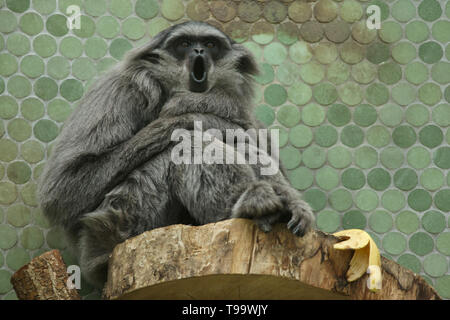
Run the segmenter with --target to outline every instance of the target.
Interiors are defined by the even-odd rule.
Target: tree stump
[[[342,251],[333,249],[333,244],[339,241],[335,236],[318,231],[311,231],[302,238],[292,235],[285,225],[278,225],[269,233],[262,232],[251,220],[241,219],[232,219],[200,226],[174,225],[149,231],[116,246],[109,261],[108,279],[103,294],[105,299],[375,299],[440,299],[435,291],[424,279],[390,260],[382,258],[382,290],[378,293],[371,293],[366,286],[367,274],[355,282],[348,283],[345,277],[352,255],[352,250]]]
[[[11,282],[19,300],[79,300],[80,298],[77,289],[69,289],[67,286],[68,275],[66,266],[58,250],[51,250],[31,260],[32,261],[19,269],[11,278]]]

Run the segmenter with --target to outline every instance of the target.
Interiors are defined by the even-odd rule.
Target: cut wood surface
[[[269,233],[262,232],[251,220],[241,219],[232,219],[201,226],[174,225],[149,231],[116,246],[109,261],[108,279],[103,294],[106,299],[440,299],[437,293],[424,279],[390,260],[382,258],[382,290],[378,293],[371,293],[366,286],[367,274],[355,282],[347,283],[345,276],[353,251],[342,251],[333,249],[333,244],[339,241],[336,237],[316,230],[310,232],[302,238],[292,235],[285,225],[278,225]]]
[[[68,289],[67,284],[68,275],[66,266],[58,250],[51,250],[31,260],[32,261],[19,269],[11,278],[11,282],[19,300],[79,300],[80,298],[77,289]]]

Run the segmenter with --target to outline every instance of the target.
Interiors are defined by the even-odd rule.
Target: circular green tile
[[[271,23],[279,23],[285,19],[287,15],[287,7],[283,4],[279,2],[273,1],[271,1],[265,4],[264,8],[263,13],[266,20]]]
[[[409,107],[408,108],[405,113],[405,117],[407,122],[414,126],[418,127],[423,125],[428,122],[429,118],[429,114],[428,110],[425,106],[417,104],[416,104]]]
[[[300,79],[300,75],[299,68],[297,65],[292,63],[288,61],[284,61],[277,69],[277,77],[280,82],[285,85],[292,85],[295,81]]]
[[[382,147],[388,145],[391,137],[389,131],[383,126],[379,125],[375,125],[375,126],[370,127],[367,132],[367,140],[370,145],[377,147]]]
[[[58,92],[58,87],[56,83],[53,79],[46,77],[42,77],[37,80],[34,84],[33,88],[36,95],[42,99],[46,101],[50,100],[56,96]]]
[[[394,255],[398,255],[405,251],[406,249],[406,240],[404,236],[397,232],[391,232],[387,234],[383,237],[382,243],[383,249],[390,254]]]
[[[31,169],[29,165],[25,162],[21,161],[16,161],[11,163],[10,163],[7,168],[7,175],[10,181],[11,181],[17,184],[23,184],[29,181],[29,180],[31,176]]]
[[[385,61],[389,59],[390,54],[389,53],[389,46],[383,43],[379,42],[378,43],[374,43],[370,45],[367,49],[367,57],[366,55],[367,60],[375,64],[378,64]]]
[[[8,123],[7,128],[8,133],[11,138],[18,142],[20,142],[24,141],[30,137],[31,135],[31,127],[27,121],[23,119],[20,118],[16,118],[14,119]]]
[[[32,121],[41,118],[44,114],[44,107],[43,103],[39,100],[35,98],[29,98],[25,100],[24,100],[21,105],[21,113],[25,119]]]
[[[326,204],[327,198],[325,193],[318,189],[310,189],[303,193],[303,200],[307,202],[311,207],[313,211],[318,211],[322,210],[325,206]]]
[[[316,146],[311,146],[304,150],[303,155],[303,162],[308,168],[315,169],[319,168],[325,163],[326,157],[326,153],[324,149]]]
[[[403,148],[407,148],[413,145],[416,141],[417,137],[415,132],[413,128],[409,126],[404,125],[396,128],[394,130],[392,134],[392,138],[395,144],[400,147]]]
[[[30,0],[6,0],[6,4],[8,8],[9,9],[17,13],[21,13],[26,11],[30,6]]]
[[[141,38],[145,35],[145,24],[140,19],[133,17],[126,19],[122,24],[122,33],[128,38],[132,40],[137,40]]]
[[[323,38],[324,32],[322,24],[316,21],[307,21],[301,25],[299,32],[302,39],[308,42],[312,42],[312,43],[320,41]]]
[[[254,112],[257,119],[264,123],[266,126],[270,126],[273,122],[275,118],[275,113],[272,108],[266,105],[262,104],[262,105],[257,106]]]
[[[450,18],[450,4],[447,2],[445,10],[445,15],[446,13],[447,18]]]
[[[46,15],[55,11],[56,7],[56,0],[33,0],[32,3],[34,9],[40,13],[44,15]]]
[[[381,202],[383,207],[391,212],[396,212],[402,209],[406,204],[405,197],[403,193],[397,190],[389,190],[385,192],[384,192],[381,198]]]
[[[3,135],[5,134],[5,127],[2,120],[1,122],[0,120],[0,138],[4,136]],[[0,169],[0,173],[3,173],[2,169]],[[0,174],[0,178],[4,175]]]
[[[288,15],[291,20],[298,23],[302,23],[307,21],[311,18],[312,14],[311,6],[309,3],[298,1],[294,1],[293,3],[289,5],[288,11]]]
[[[314,87],[313,91],[313,95],[315,100],[322,105],[328,105],[336,101],[336,100],[338,96],[335,86],[329,83],[321,83]]]
[[[435,20],[439,18],[440,17],[442,13],[442,9],[438,1],[434,0],[422,0],[418,7],[418,13],[420,17],[426,21],[430,22]]]
[[[1,10],[0,13],[0,32],[7,33],[9,33],[15,30],[17,26],[17,19],[15,15],[9,11]]]
[[[409,234],[410,234],[418,230],[419,226],[419,219],[415,213],[408,211],[403,211],[397,215],[396,218],[395,223],[398,230],[404,233]]]
[[[334,84],[337,85],[344,83],[349,77],[350,75],[350,69],[347,64],[342,62],[338,60],[330,64],[327,69],[327,79]]]
[[[361,61],[365,56],[365,47],[361,46],[358,44],[352,41],[343,44],[340,49],[340,54],[343,61],[349,64],[355,64]]]
[[[379,7],[380,9],[381,17],[380,17],[382,22],[383,21],[387,19],[390,15],[390,11],[389,6],[384,0],[373,0],[369,2],[369,5],[375,5]]]
[[[155,36],[160,32],[166,29],[172,25],[165,19],[161,17],[157,17],[152,19],[151,20],[148,24],[148,29],[150,36],[154,37]],[[269,43],[271,41],[270,39]]]
[[[311,59],[313,55],[311,47],[306,42],[302,41],[298,41],[289,47],[289,55],[291,59],[295,62],[299,64],[303,64],[309,62]]]
[[[448,43],[450,40],[450,38],[448,30],[450,30],[450,22],[447,20],[441,20],[436,22],[435,22],[432,27],[432,34],[435,39],[441,43]]]
[[[39,203],[38,204],[37,193],[37,184],[33,182],[30,182],[23,186],[20,191],[20,195],[22,199],[25,204],[30,206],[37,207]]]
[[[369,224],[371,228],[371,229],[378,233],[385,233],[392,229],[393,225],[393,222],[392,215],[386,211],[378,210],[376,211],[370,215],[369,220]]]
[[[4,249],[8,249],[12,247],[16,244],[17,240],[17,236],[16,231],[15,229],[5,224],[1,224],[3,225],[0,225],[0,248]]]
[[[18,151],[18,147],[16,143],[15,144],[12,140],[6,139],[0,139],[0,145],[2,152],[0,155],[0,160],[5,162],[9,162],[15,159],[17,155]]]
[[[96,27],[95,23],[90,17],[82,15],[80,18],[80,29],[73,29],[73,32],[77,37],[82,38],[89,38],[93,36],[95,32]]]
[[[286,102],[287,98],[287,93],[283,86],[282,86],[278,84],[270,84],[264,91],[264,98],[267,103],[273,106],[278,106]]]
[[[303,106],[301,118],[302,116],[302,121],[309,126],[317,126],[321,124],[324,121],[325,117],[325,111],[323,107],[314,103],[310,103],[304,107]]]
[[[97,31],[99,35],[105,38],[110,39],[116,37],[120,31],[120,25],[114,17],[108,16],[104,16],[100,17],[97,23]]]
[[[341,142],[346,146],[354,148],[358,146],[363,142],[364,136],[364,132],[357,126],[353,125],[349,125],[349,126],[344,127],[341,133]]]
[[[418,92],[419,99],[424,103],[428,105],[433,105],[437,103],[441,100],[442,94],[441,90],[439,86],[433,83],[427,83],[420,87],[420,88]]]
[[[10,279],[12,275],[9,271],[3,269],[1,270],[0,271],[0,292],[1,294],[5,294],[11,291],[12,287],[13,289],[11,282],[10,284]]]
[[[254,77],[255,81],[259,83],[260,84],[266,84],[271,83],[274,79],[274,73],[273,68],[270,64],[266,63],[262,63],[260,66],[260,74]]]
[[[422,225],[424,229],[428,232],[436,234],[442,233],[441,232],[445,229],[446,225],[445,216],[440,212],[436,211],[430,211],[426,213],[425,213],[422,218]]]
[[[439,125],[443,127],[446,127],[450,125],[450,105],[448,104],[441,104],[433,108],[432,115],[432,119]]]
[[[416,8],[412,2],[413,1],[407,0],[399,0],[394,3],[394,4],[391,9],[391,13],[392,15],[397,21],[402,22],[406,22],[410,20],[416,16]]]
[[[395,172],[394,177],[394,185],[398,188],[404,191],[408,191],[413,189],[417,184],[418,183],[418,179],[417,175],[415,171],[409,168],[403,168]]]
[[[362,188],[365,184],[365,177],[364,173],[360,170],[356,168],[349,168],[343,172],[341,178],[343,186],[349,189],[354,190],[358,190]]]
[[[347,167],[351,163],[352,159],[352,157],[351,153],[348,149],[348,148],[340,146],[338,146],[333,148],[328,151],[328,160],[330,164],[334,167],[339,169]]]
[[[289,101],[293,103],[298,105],[302,105],[306,104],[310,100],[312,96],[312,92],[311,87],[305,84],[300,82],[295,82],[292,86],[288,88],[288,97]]]
[[[363,169],[367,169],[372,167],[376,165],[378,161],[378,155],[375,149],[372,148],[367,146],[364,146],[359,148],[355,151],[354,156],[355,162],[357,166]]]
[[[283,165],[286,169],[293,169],[297,167],[300,164],[301,160],[301,154],[299,150],[291,146],[283,147],[280,151],[280,158]]]
[[[314,7],[314,15],[318,21],[323,22],[329,22],[335,19],[337,15],[338,10],[338,6],[331,0],[320,0]]]
[[[345,83],[339,88],[338,93],[343,103],[352,106],[356,105],[362,102],[363,98],[364,98],[364,94],[362,89],[361,86],[353,82],[349,82]]]
[[[5,88],[5,84],[3,78],[0,78],[0,94],[2,94],[4,92]]]
[[[370,85],[369,85],[366,90],[366,98],[369,103],[378,106],[384,104],[388,101],[389,97],[389,92],[386,86],[383,85],[379,83],[375,83]]]
[[[408,164],[412,166],[413,168],[418,169],[422,169],[426,167],[430,164],[431,160],[431,157],[429,151],[422,147],[413,147],[408,151],[407,158]]]
[[[304,147],[310,144],[313,138],[313,134],[310,128],[304,125],[298,125],[290,129],[289,136],[289,140],[291,144],[297,147]]]
[[[9,52],[17,56],[21,56],[29,52],[30,50],[30,42],[28,38],[23,35],[18,33],[16,33],[9,35],[6,42],[6,46]]]
[[[336,169],[334,169],[328,166],[323,166],[325,167],[321,168],[317,171],[316,172],[316,177],[315,175],[317,185],[322,189],[327,190],[331,190],[335,188],[338,184],[339,182],[339,175]]]
[[[17,98],[23,98],[27,96],[31,93],[31,84],[29,80],[25,77],[21,76],[13,76],[8,80],[7,89],[9,93],[13,96]]]
[[[31,250],[33,250],[41,248],[44,243],[44,236],[42,231],[38,227],[30,226],[32,227],[28,227],[23,230],[20,238],[22,246],[26,249]]]
[[[352,76],[357,82],[365,84],[369,83],[375,78],[377,73],[377,69],[375,65],[367,61],[363,61],[359,63],[352,66]]]
[[[446,84],[450,82],[450,63],[446,62],[438,62],[434,64],[433,65],[431,69],[431,75],[432,79],[441,84]]]
[[[356,195],[355,199],[355,203],[358,208],[364,211],[371,211],[375,209],[378,205],[378,198],[377,193],[371,190],[360,190]]]
[[[116,60],[121,60],[126,52],[133,48],[132,44],[127,40],[122,38],[117,38],[111,42],[110,48],[109,50],[112,57],[118,59]]]
[[[392,50],[392,56],[395,61],[401,64],[406,64],[412,61],[416,56],[416,50],[414,46],[411,43],[407,42],[402,42],[393,47]]]
[[[354,23],[352,26],[352,37],[358,42],[362,44],[368,44],[370,43],[376,38],[377,34],[376,29],[369,29],[366,24],[366,21],[361,21]]]
[[[71,70],[71,66],[69,60],[64,57],[60,56],[55,56],[50,59],[47,63],[47,71],[48,75],[55,79],[59,79],[58,80],[66,78],[69,74]]]
[[[366,216],[365,218],[364,214],[357,210],[352,210],[346,213],[345,213],[342,220],[342,224],[344,229],[363,229],[366,227],[367,221]]]
[[[298,124],[300,120],[301,116],[301,114],[298,107],[290,105],[286,105],[286,106],[279,107],[281,108],[277,111],[277,118],[278,122],[284,126],[289,128],[294,126]]]
[[[438,292],[440,296],[446,299],[450,299],[450,276],[444,276],[437,279],[436,278],[436,282],[435,287]],[[450,13],[447,13],[447,16],[450,16]],[[447,3],[447,7],[450,7],[448,5]]]
[[[419,273],[422,265],[420,261],[415,255],[409,254],[404,254],[397,259],[397,263],[408,269],[409,269],[415,273]]]
[[[7,210],[7,222],[13,226],[16,227],[23,227],[31,222],[31,213],[29,208],[21,204],[16,204],[18,205],[10,206]]]
[[[67,34],[69,30],[67,26],[67,19],[65,15],[59,14],[55,14],[46,19],[46,28],[48,32],[52,35],[56,37],[60,37],[65,35]]]
[[[130,0],[111,0],[109,9],[112,14],[117,17],[122,19],[127,17],[128,16],[132,13],[133,6]]]
[[[35,137],[41,141],[44,142],[49,142],[55,139],[59,132],[59,130],[55,123],[52,121],[44,119],[38,121],[35,125],[33,129]]]
[[[384,190],[390,186],[391,182],[391,177],[389,173],[385,170],[381,168],[375,168],[370,171],[367,176],[367,181],[370,187],[378,191],[380,191]]]
[[[377,118],[377,112],[374,107],[371,106],[366,104],[363,104],[356,107],[353,114],[355,123],[360,126],[365,127],[372,125],[376,120]]]
[[[339,14],[341,18],[345,21],[352,23],[357,21],[361,18],[363,14],[363,10],[361,5],[358,1],[352,0],[344,0],[341,5],[339,9]]]
[[[335,126],[341,126],[345,125],[350,122],[351,118],[351,113],[349,109],[349,108],[344,105],[340,104],[335,104],[329,108],[327,114],[327,118],[329,122]]]
[[[382,107],[379,114],[381,122],[387,126],[391,127],[395,127],[399,125],[402,122],[403,118],[403,112],[402,108],[396,105],[390,104],[389,104]]]
[[[275,32],[272,24],[265,22],[261,21],[253,24],[251,31],[252,40],[259,44],[266,44],[270,43],[273,40]]]
[[[300,70],[300,74],[302,79],[308,84],[315,84],[319,82],[324,78],[325,74],[325,70],[324,66],[315,62],[309,62],[301,67]]]
[[[259,61],[262,55],[262,50],[260,45],[254,42],[250,41],[247,41],[243,43],[244,47],[246,47],[254,56],[257,62],[258,61]]]
[[[61,53],[61,54],[70,59],[73,59],[78,57],[81,56],[81,55],[83,51],[83,47],[81,42],[78,38],[70,36],[66,37],[61,41],[59,49]]]
[[[420,130],[419,135],[419,141],[424,145],[430,148],[433,148],[441,144],[443,140],[443,135],[442,130],[438,127],[434,125],[428,125]]]
[[[441,147],[435,151],[433,155],[433,160],[436,165],[440,168],[445,169],[449,169],[450,167],[450,147]]]
[[[395,42],[401,39],[403,35],[403,31],[402,27],[399,23],[392,21],[386,21],[388,22],[383,22],[381,25],[381,29],[379,29],[379,36],[384,42],[391,43]]]
[[[402,77],[402,72],[400,67],[398,64],[390,62],[391,63],[386,63],[381,65],[378,69],[378,76],[379,80],[389,85],[391,85],[397,83]],[[416,71],[413,72],[416,73]]]
[[[17,270],[23,266],[30,261],[30,257],[28,252],[24,249],[19,247],[16,247],[9,250],[6,257],[6,262],[9,268],[13,270]]]
[[[338,136],[338,134],[336,130],[333,126],[327,125],[322,125],[315,130],[314,135],[314,140],[317,145],[324,147],[329,147],[333,145],[337,142]]]
[[[135,5],[135,11],[138,16],[144,19],[149,19],[153,18],[158,14],[159,10],[159,6],[157,1],[153,0],[137,0],[136,4]]]
[[[96,71],[94,63],[88,58],[83,58],[83,57],[75,60],[72,64],[72,74],[77,78],[81,80],[87,80],[92,78],[96,75]]]
[[[428,41],[430,42],[423,43],[419,48],[419,55],[420,59],[426,63],[431,64],[438,62],[442,57],[443,55],[443,50],[439,43],[432,41]]]
[[[320,212],[319,212],[316,217],[316,225],[318,229],[324,232],[332,233],[336,231],[340,226],[340,215],[337,213],[333,211],[329,210],[324,210]]]
[[[422,189],[416,189],[408,194],[408,203],[411,208],[417,211],[421,212],[429,209],[431,205],[432,201],[432,198],[430,194],[426,190]]]
[[[437,254],[432,254],[427,256],[424,260],[423,266],[426,273],[433,277],[439,277],[444,275],[448,270],[448,264],[446,259],[444,256]]]
[[[293,187],[299,190],[304,190],[308,188],[312,185],[314,179],[311,170],[301,166],[293,170],[288,171],[287,175],[290,182]]]
[[[17,198],[17,191],[16,186],[12,183],[5,181],[4,182],[0,182],[0,204],[8,205],[14,202]]]
[[[450,232],[443,232],[437,236],[436,242],[436,246],[439,252],[440,252],[448,256],[450,256]]]
[[[38,180],[43,170],[45,163],[43,163],[38,165],[34,168],[33,172],[33,176],[34,180]]]
[[[84,7],[87,14],[97,17],[98,16],[102,16],[106,11],[107,7],[106,0],[88,0],[84,1]]]
[[[44,158],[45,154],[44,147],[39,142],[31,140],[26,142],[22,145],[21,146],[21,155],[23,159],[29,163],[35,163],[39,162]]]
[[[45,66],[43,61],[39,56],[35,55],[28,55],[22,59],[20,64],[20,68],[23,74],[30,78],[36,78],[40,76],[44,73]]]
[[[83,85],[78,80],[72,79],[68,79],[63,81],[60,88],[60,92],[62,96],[66,99],[71,102],[75,101],[81,98],[83,93]]]
[[[409,247],[412,252],[420,256],[424,256],[432,251],[434,247],[434,243],[432,238],[427,234],[423,232],[418,232],[414,234],[413,234],[409,240]]]
[[[419,43],[424,41],[428,38],[429,32],[428,26],[423,21],[417,20],[418,21],[413,21],[407,24],[405,28],[405,32],[407,39],[415,43]]]
[[[6,54],[0,54],[0,75],[5,76],[9,76],[13,74],[17,71],[18,67],[18,65],[17,61],[15,57],[9,54],[5,53]]]
[[[415,100],[416,96],[416,92],[415,87],[407,83],[401,83],[391,89],[393,90],[391,91],[393,100],[397,103],[403,106],[405,106],[411,103]]]
[[[6,119],[10,119],[14,117],[17,113],[18,111],[18,106],[16,100],[9,96],[2,95],[1,97],[0,95],[0,104],[3,108],[0,108],[0,118]]]
[[[338,51],[335,45],[331,43],[319,43],[314,49],[314,55],[317,60],[321,63],[324,64],[329,64],[334,61],[335,61],[338,55]]]
[[[163,0],[161,6],[161,12],[163,16],[169,20],[175,21],[176,20],[180,19],[184,14],[184,6],[181,0]]]
[[[434,199],[434,202],[437,208],[438,208],[444,212],[450,212],[450,189],[444,189],[437,192]]]
[[[419,62],[412,62],[407,65],[405,69],[405,74],[406,80],[407,80],[413,84],[417,85],[422,83],[428,79],[428,71],[427,67],[423,64]]]

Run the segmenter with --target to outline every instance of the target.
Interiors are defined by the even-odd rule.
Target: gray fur
[[[40,204],[45,214],[53,224],[63,226],[70,246],[78,258],[83,274],[89,282],[101,287],[105,283],[108,257],[115,245],[129,238],[151,229],[178,223],[203,224],[235,217],[253,218],[263,230],[269,231],[273,223],[285,221],[295,234],[302,235],[309,229],[314,218],[308,205],[300,199],[300,194],[290,186],[282,171],[273,176],[261,176],[258,165],[175,165],[171,160],[171,133],[178,128],[193,129],[194,120],[202,121],[204,130],[215,128],[225,133],[226,129],[262,128],[261,124],[252,115],[253,82],[251,77],[257,70],[253,57],[243,46],[235,43],[218,30],[204,23],[190,22],[174,26],[160,33],[147,45],[133,51],[120,66],[102,78],[85,96],[78,107],[66,122],[42,175],[39,187]],[[207,34],[223,39],[232,51],[214,63],[208,74],[208,91],[201,93],[190,92],[187,88],[188,72],[184,64],[166,52],[165,46],[176,34],[199,35]],[[245,61],[245,72],[238,70]]]

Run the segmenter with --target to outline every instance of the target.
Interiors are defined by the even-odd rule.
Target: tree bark
[[[348,283],[345,277],[353,252],[349,250],[343,251],[333,249],[333,244],[339,241],[335,236],[318,231],[311,231],[302,238],[292,235],[284,225],[278,225],[269,233],[262,232],[252,221],[244,219],[232,219],[200,226],[174,225],[149,231],[116,246],[109,261],[108,279],[103,294],[105,299],[375,299],[440,299],[437,293],[424,279],[394,262],[382,257],[382,290],[378,293],[371,293],[366,286],[367,274],[355,282]]]
[[[11,278],[11,282],[19,300],[80,300],[80,297],[76,289],[71,289],[67,288],[67,282],[68,276],[66,266],[58,250],[51,250],[31,260],[32,261],[19,269]]]

